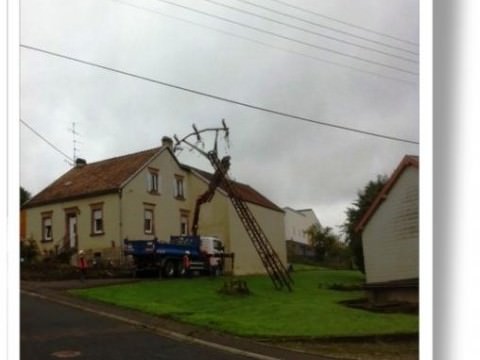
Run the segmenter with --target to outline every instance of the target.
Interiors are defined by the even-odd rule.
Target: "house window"
[[[181,176],[177,176],[176,174],[174,182],[174,197],[178,199],[183,199],[185,198],[184,185],[184,178]]]
[[[180,216],[180,235],[184,236],[189,235],[189,228],[188,217],[188,213],[184,213],[182,212]]]
[[[159,193],[159,177],[158,170],[156,169],[150,168],[148,169],[147,180],[147,191],[151,193]]]
[[[92,211],[91,222],[91,229],[92,235],[99,235],[103,234],[103,209],[102,204],[93,204],[95,205],[90,205]]]
[[[52,241],[53,239],[52,226],[52,219],[51,215],[46,215],[42,216],[42,241]]]
[[[154,225],[153,221],[154,217],[153,214],[154,214],[152,209],[145,209],[144,212],[144,233],[147,234],[153,234],[154,232]]]

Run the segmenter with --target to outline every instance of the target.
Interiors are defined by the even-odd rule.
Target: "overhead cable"
[[[62,155],[68,160],[73,163],[74,160],[69,156],[57,147],[43,136],[37,131],[33,128],[26,122],[24,120],[20,119],[20,122],[46,143],[56,151]]]
[[[271,1],[282,4],[282,5],[302,11],[308,13],[330,20],[339,23],[365,31],[374,34],[386,37],[395,40],[418,47],[418,43],[404,39],[388,34],[381,32],[362,26],[345,21],[313,11],[291,4],[284,1],[278,0],[269,0]],[[242,0],[238,0],[241,1],[246,1]]]
[[[242,13],[288,27],[321,37],[334,41],[366,50],[378,53],[383,55],[388,56],[401,60],[414,63],[418,63],[418,61],[413,59],[402,56],[384,51],[381,50],[342,39],[337,37],[331,36],[294,25],[287,23],[265,16],[257,14],[253,12],[225,4],[219,2],[214,0],[204,0],[204,1]],[[272,10],[271,11],[282,14],[282,15],[292,17],[296,19],[300,19],[287,14],[286,14]],[[252,3],[245,1],[247,4],[251,4],[258,7],[268,9],[262,6]],[[417,53],[399,48],[399,49],[413,54]],[[323,25],[314,24],[318,26],[324,27]],[[308,21],[302,19],[303,21],[308,22]]]
[[[356,60],[391,69],[402,72],[407,73],[418,76],[418,72],[411,71],[405,69],[380,62],[363,58],[359,56],[353,55],[314,44],[286,36],[270,31],[246,24],[239,22],[203,11],[182,5],[166,0],[156,0],[156,1],[168,4],[177,7],[185,9],[189,11],[201,14],[210,17],[214,18],[263,33],[283,39],[291,41],[307,46],[318,49],[324,51],[351,58]]]
[[[416,85],[417,81],[412,81],[379,73],[340,63],[328,60],[311,55],[285,48],[272,45],[268,43],[257,40],[230,32],[222,30],[196,22],[160,12],[158,10],[134,4],[121,0],[109,0],[111,1],[140,10],[148,12],[196,26],[220,33],[226,35],[238,38],[247,41],[278,50],[290,53],[317,61],[363,73],[372,75],[378,77],[401,82],[412,85]]]
[[[44,53],[53,56],[70,60],[79,63],[110,71],[131,77],[154,83],[168,87],[199,95],[217,100],[226,102],[253,109],[277,115],[315,124],[343,130],[386,139],[396,141],[414,144],[419,144],[418,141],[411,140],[363,130],[316,120],[263,107],[211,94],[162,81],[116,69],[95,63],[80,59],[42,49],[24,44],[20,44],[21,47],[27,49]]]

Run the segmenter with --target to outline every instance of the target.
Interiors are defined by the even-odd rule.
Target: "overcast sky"
[[[212,95],[313,120],[414,141],[419,141],[418,55],[418,22],[418,0],[281,0],[258,0],[253,5],[241,0],[171,0],[182,8],[159,0],[22,0],[21,5],[21,44]],[[24,47],[21,51],[21,119],[39,133],[42,139],[24,124],[20,128],[20,184],[34,195],[71,168],[66,158],[44,140],[73,158],[72,122],[78,130],[76,155],[90,162],[159,146],[163,136],[185,136],[194,122],[199,129],[218,125],[223,117],[230,129],[231,176],[237,180],[249,184],[280,206],[314,209],[321,223],[336,229],[344,221],[346,208],[355,200],[357,191],[378,174],[391,174],[404,155],[419,153],[419,145],[337,129],[236,105],[58,57]],[[208,163],[197,154],[185,151],[178,156],[182,162],[210,170]],[[318,14],[370,29],[375,33],[322,17]],[[310,12],[292,8],[285,4],[294,4]],[[273,22],[252,14],[277,20]],[[231,6],[248,12],[239,12]]]

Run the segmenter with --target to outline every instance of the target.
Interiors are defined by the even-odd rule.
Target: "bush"
[[[21,261],[28,264],[32,263],[36,261],[40,253],[38,246],[35,240],[31,238],[29,239],[20,241],[20,253]]]

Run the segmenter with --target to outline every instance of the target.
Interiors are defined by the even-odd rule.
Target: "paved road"
[[[20,325],[21,329],[20,353],[22,360],[51,359],[66,358],[100,360],[145,359],[196,359],[200,360],[225,359],[239,360],[245,357],[190,343],[175,341],[158,335],[152,332],[115,320],[45,300],[22,294],[20,303],[21,311]]]

